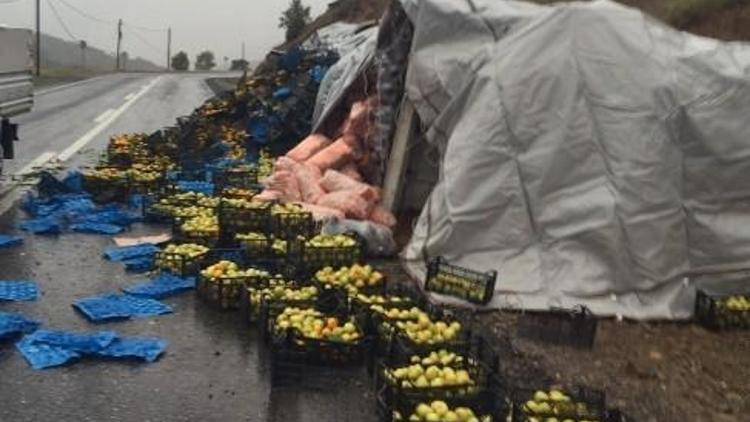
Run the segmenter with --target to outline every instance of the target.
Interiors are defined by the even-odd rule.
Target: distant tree
[[[190,65],[190,61],[187,53],[183,51],[179,51],[177,54],[172,57],[171,65],[174,70],[179,71],[187,71]]]
[[[215,60],[214,62],[215,57],[213,52],[207,50],[200,53],[196,58],[195,66],[196,70],[207,71],[213,69],[216,65]]]
[[[301,35],[307,25],[312,21],[309,7],[303,5],[301,0],[291,0],[290,4],[288,9],[281,14],[279,28],[286,28],[286,40],[289,41],[294,39]]]
[[[243,71],[247,69],[249,64],[247,60],[241,59],[231,60],[230,70],[233,71]]]

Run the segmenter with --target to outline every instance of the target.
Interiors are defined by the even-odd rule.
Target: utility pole
[[[241,56],[242,60],[245,60],[245,42],[242,42],[242,52]]]
[[[121,49],[122,33],[122,26],[123,22],[122,19],[119,19],[118,22],[117,46],[116,49],[116,71],[120,71],[120,53]]]
[[[37,76],[40,76],[41,60],[41,21],[40,0],[36,0],[36,52],[35,50],[36,59],[35,68]]]
[[[167,71],[171,71],[171,43],[172,33],[171,28],[172,27],[168,28],[167,37]]]

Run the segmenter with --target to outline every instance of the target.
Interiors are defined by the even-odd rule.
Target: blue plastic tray
[[[107,294],[105,295],[82,299],[75,301],[73,306],[91,321],[99,322],[137,317],[145,317],[156,316],[173,312],[171,307],[156,300],[126,295]]]
[[[0,248],[7,248],[21,245],[23,242],[23,238],[17,236],[13,236],[0,234]]]
[[[142,244],[140,245],[121,247],[112,247],[106,248],[103,257],[108,260],[116,262],[120,262],[146,256],[153,256],[160,249],[152,244]]]
[[[51,330],[41,329],[27,336],[32,342],[58,347],[79,353],[94,353],[102,350],[113,343],[118,338],[118,334],[113,331],[104,331],[87,333],[85,332],[71,332],[59,330]]]
[[[39,322],[27,318],[22,315],[13,313],[0,312],[0,340],[3,340],[21,333],[29,333],[35,331],[40,326]]]
[[[31,281],[0,281],[0,301],[33,301],[37,299],[39,293],[36,283]]]
[[[95,223],[86,222],[82,223],[74,224],[70,226],[71,230],[82,233],[112,235],[120,233],[125,229],[122,227],[117,225],[104,223]]]
[[[157,360],[160,355],[164,352],[167,346],[167,342],[157,338],[135,337],[123,337],[116,340],[105,348],[95,353],[100,356],[116,358],[137,358],[142,359],[148,362],[153,362]]]
[[[180,293],[189,290],[194,289],[196,285],[196,281],[194,277],[183,278],[170,274],[165,273],[154,279],[133,285],[123,289],[125,293],[135,296],[156,299],[160,299]]]
[[[16,344],[17,348],[31,366],[33,368],[39,370],[62,365],[80,357],[79,353],[56,346],[52,346],[41,343],[36,343],[30,336],[26,336]]]

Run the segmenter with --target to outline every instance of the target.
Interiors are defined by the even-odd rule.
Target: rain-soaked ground
[[[70,306],[75,299],[115,291],[145,277],[125,273],[121,265],[101,259],[102,249],[113,244],[109,236],[66,234],[55,237],[25,235],[24,246],[0,251],[0,280],[36,280],[43,294],[36,302],[0,303],[0,311],[15,311],[42,322],[46,328],[73,330],[114,330],[126,335],[157,336],[169,341],[167,352],[160,360],[152,364],[86,359],[64,367],[37,371],[31,369],[10,341],[0,343],[0,422],[91,421],[220,421],[224,422],[243,421],[374,421],[374,400],[370,381],[364,371],[331,370],[321,379],[314,379],[315,390],[305,384],[273,389],[269,379],[268,358],[259,344],[255,331],[240,322],[237,313],[221,313],[206,307],[190,292],[163,300],[174,308],[175,313],[159,317],[103,324],[90,324]],[[18,233],[15,228],[23,213],[14,209],[0,217],[0,233]],[[135,235],[148,230],[137,225],[130,234]]]

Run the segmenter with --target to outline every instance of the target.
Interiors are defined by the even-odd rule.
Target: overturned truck
[[[383,186],[383,205],[404,219],[418,213],[412,235],[401,255],[412,276],[423,281],[430,262],[439,257],[468,268],[498,272],[490,307],[537,309],[585,305],[598,315],[617,315],[640,319],[687,318],[693,314],[696,289],[725,294],[742,288],[742,271],[750,267],[749,193],[741,179],[750,166],[750,131],[743,118],[750,110],[750,47],[741,43],[725,43],[676,31],[636,10],[608,1],[541,6],[520,2],[454,2],[446,0],[405,0],[393,3],[381,22],[379,32],[342,57],[322,82],[314,126],[318,133],[327,134],[340,123],[335,108],[345,109],[363,97],[375,97],[377,106],[370,119],[374,134],[366,140],[376,163],[368,174],[370,182]],[[454,303],[466,303],[434,292],[433,299]]]

